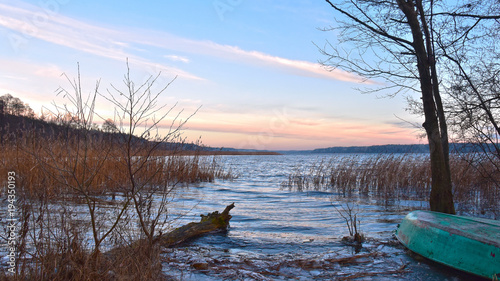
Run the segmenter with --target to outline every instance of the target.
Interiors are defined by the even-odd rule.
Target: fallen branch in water
[[[159,246],[164,247],[173,247],[197,237],[216,232],[227,231],[229,224],[229,222],[232,217],[228,212],[235,207],[234,202],[226,207],[222,213],[216,211],[207,215],[201,215],[201,220],[197,223],[193,222],[178,228],[166,234],[161,234],[154,239],[154,245],[148,245],[151,247],[155,247]],[[134,251],[147,245],[146,240],[142,239],[143,240],[136,241],[127,246],[118,247],[109,251],[105,254],[109,259],[114,260],[118,257]]]
[[[166,247],[171,247],[175,246],[192,239],[206,234],[215,232],[226,231],[229,225],[229,222],[232,217],[233,216],[229,215],[230,210],[234,208],[234,202],[233,204],[228,205],[222,213],[216,211],[207,215],[201,215],[201,220],[197,223],[193,222],[178,228],[170,232],[160,236],[155,239],[161,246]]]

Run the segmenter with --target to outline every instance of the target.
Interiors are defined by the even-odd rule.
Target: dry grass
[[[102,253],[93,253],[88,250],[88,246],[82,238],[83,232],[82,226],[75,226],[71,221],[69,214],[59,216],[63,224],[57,224],[53,222],[46,222],[42,225],[37,225],[37,235],[29,234],[23,238],[29,240],[34,245],[25,249],[19,249],[19,258],[17,263],[16,274],[9,274],[5,271],[0,272],[0,279],[12,281],[31,280],[42,280],[61,281],[72,280],[76,281],[95,280],[109,281],[114,280],[170,280],[162,271],[159,245],[152,246],[145,243],[141,244],[135,243],[133,247],[122,247],[120,254],[112,257]],[[37,223],[26,217],[21,223]],[[46,213],[42,218],[47,219]],[[25,239],[20,241],[26,243]]]
[[[17,229],[20,233],[17,250],[18,257],[16,267],[17,275],[9,275],[5,270],[0,273],[1,280],[157,280],[168,279],[162,272],[160,250],[157,245],[147,244],[133,248],[123,246],[144,235],[136,224],[129,222],[137,218],[131,199],[118,200],[114,205],[99,201],[102,195],[130,193],[129,169],[133,170],[134,180],[141,187],[136,187],[140,192],[142,202],[149,202],[149,207],[138,207],[148,227],[154,222],[160,230],[164,220],[151,221],[157,217],[167,215],[168,193],[175,188],[196,182],[212,181],[218,178],[228,179],[233,177],[230,171],[224,171],[216,156],[185,155],[180,151],[163,156],[152,156],[147,154],[148,146],[134,147],[133,157],[125,157],[127,147],[112,140],[80,140],[66,136],[49,140],[40,138],[34,134],[20,134],[0,140],[0,174],[3,181],[9,171],[16,171],[16,206],[20,209]],[[94,242],[89,242],[89,235],[93,230],[93,226],[98,232],[97,239],[102,239],[107,248],[123,247],[120,255],[111,258],[102,253]],[[164,200],[164,214],[155,209],[154,200]],[[92,209],[95,218],[91,220],[85,206]],[[1,198],[7,198],[6,189],[1,189]],[[111,231],[109,237],[103,237],[102,232]],[[126,212],[120,217],[116,216],[122,209]],[[133,194],[121,198],[135,198]],[[6,241],[2,233],[0,240]],[[116,226],[108,226],[116,222]]]
[[[63,105],[55,105],[50,115],[50,122],[1,114],[2,126],[0,130],[0,176],[0,182],[5,186],[10,171],[15,173],[15,197],[16,214],[18,238],[14,249],[9,251],[17,253],[16,273],[7,277],[11,280],[158,280],[161,276],[160,253],[153,239],[169,226],[169,204],[175,194],[174,189],[185,184],[202,181],[212,181],[216,178],[232,178],[231,172],[225,172],[214,158],[201,157],[197,152],[187,157],[182,150],[184,140],[181,136],[182,127],[196,112],[185,118],[181,118],[182,109],[175,115],[175,105],[167,107],[158,103],[159,96],[166,90],[172,81],[160,87],[158,91],[152,91],[160,75],[151,76],[142,83],[133,83],[127,61],[127,70],[121,87],[111,86],[112,90],[100,91],[100,80],[96,81],[95,88],[85,95],[82,89],[79,69],[77,78],[71,79],[65,75],[72,90],[61,88],[57,91],[70,102]],[[98,99],[102,98],[114,108],[115,120],[111,120],[106,128],[96,125],[95,121],[103,118],[95,111]],[[160,134],[159,124],[168,119],[171,124],[165,135]],[[101,253],[113,248],[122,248],[121,254],[110,257]],[[145,245],[133,248],[127,246],[139,239],[146,241]],[[7,198],[7,188],[0,191],[1,198]],[[1,242],[9,241],[6,236],[0,233]],[[103,197],[112,195],[111,202]],[[179,144],[177,149],[171,146]]]
[[[378,199],[382,199],[386,202],[395,202],[405,200],[417,200],[428,201],[431,186],[430,163],[425,155],[415,154],[381,154],[379,155],[370,155],[334,156],[328,161],[322,161],[313,165],[309,169],[298,168],[289,176],[288,180],[282,183],[282,187],[298,190],[330,190],[343,196],[362,195]],[[454,198],[459,211],[485,214],[489,213],[496,217],[500,216],[500,172],[496,163],[473,154],[452,154],[450,161],[453,185]]]
[[[124,154],[126,148],[116,143],[102,141],[91,146],[85,152],[85,157],[74,151],[78,151],[77,144],[72,144],[66,139],[62,141],[54,140],[44,140],[25,136],[14,141],[5,141],[0,144],[0,174],[6,175],[8,171],[15,171],[18,176],[18,191],[25,196],[36,198],[41,194],[49,197],[66,196],[80,193],[74,188],[81,186],[94,195],[99,195],[124,191],[124,187],[127,186],[129,164]],[[219,163],[217,156],[201,156],[194,152],[189,156],[184,155],[182,150],[163,156],[142,156],[137,153],[132,159],[131,167],[137,167],[135,177],[149,186],[162,185],[174,185],[179,183],[210,182],[217,178],[230,179],[234,177],[230,171],[225,171]]]

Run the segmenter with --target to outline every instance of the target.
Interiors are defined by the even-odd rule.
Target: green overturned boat
[[[495,280],[500,280],[500,221],[485,219],[452,215],[428,211],[416,211],[409,213],[398,227],[396,234],[398,240],[410,250],[436,262],[476,275]]]

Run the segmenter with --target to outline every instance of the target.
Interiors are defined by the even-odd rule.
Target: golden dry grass
[[[0,174],[7,175],[7,171],[14,171],[17,176],[17,191],[27,196],[34,196],[42,194],[48,197],[78,193],[82,191],[98,194],[124,191],[127,187],[130,175],[128,168],[132,168],[135,179],[139,182],[149,186],[212,181],[217,178],[229,179],[233,177],[230,172],[226,172],[219,163],[216,156],[201,156],[194,151],[187,154],[183,151],[171,151],[163,156],[151,156],[146,147],[143,151],[133,151],[133,157],[127,157],[125,145],[104,140],[87,142],[62,138],[46,140],[24,135],[18,138],[0,143]]]
[[[196,182],[233,178],[232,174],[222,168],[216,156],[185,155],[182,150],[170,152],[164,157],[152,148],[152,142],[132,146],[110,139],[63,135],[49,139],[43,139],[33,133],[5,136],[0,142],[0,173],[2,181],[6,181],[8,172],[14,171],[16,175],[16,205],[19,209],[16,275],[9,275],[5,270],[0,275],[1,280],[168,280],[162,273],[159,246],[149,244],[134,248],[126,247],[134,238],[128,220],[135,217],[133,206],[127,207],[138,194],[157,194],[164,210],[143,209],[141,204],[136,207],[149,223],[156,213],[166,212],[169,198],[165,197],[174,187]],[[109,194],[127,194],[129,199],[113,204],[104,204],[101,209],[100,195]],[[97,243],[105,240],[109,248],[122,247],[120,254],[111,258],[100,252]],[[97,231],[97,240],[90,244],[84,237],[93,231]],[[71,211],[82,202],[88,213]],[[122,210],[127,210],[122,218],[115,215]],[[104,238],[102,233],[109,230],[110,238]],[[6,189],[1,189],[2,197],[6,198]],[[110,209],[112,209],[110,218],[105,216]],[[108,225],[116,223],[116,227]]]
[[[282,183],[282,187],[299,190],[329,190],[344,196],[355,194],[369,196],[373,198],[395,201],[408,200],[417,200],[428,201],[431,187],[430,163],[425,154],[381,154],[379,155],[369,155],[334,156],[328,161],[322,161],[311,166],[306,172],[301,172],[305,169],[297,169],[289,176],[288,180]],[[450,160],[454,199],[459,211],[481,213],[489,212],[496,216],[500,215],[500,171],[497,163],[478,154],[452,154]]]

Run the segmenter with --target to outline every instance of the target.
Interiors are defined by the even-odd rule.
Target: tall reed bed
[[[119,280],[130,278],[134,280],[156,280],[162,276],[160,251],[155,244],[143,243],[142,248],[128,248],[128,244],[136,240],[148,241],[148,235],[152,240],[162,231],[168,231],[168,204],[175,195],[174,189],[193,183],[233,178],[232,172],[224,170],[216,156],[185,155],[180,148],[166,152],[156,151],[155,155],[147,154],[149,144],[143,144],[142,150],[136,145],[133,157],[126,157],[127,145],[111,139],[88,139],[84,141],[74,135],[47,139],[42,138],[33,132],[18,132],[14,135],[4,136],[0,144],[0,173],[3,187],[0,191],[2,212],[6,210],[7,202],[6,176],[9,171],[16,171],[17,219],[18,236],[16,274],[10,276],[4,269],[0,275],[0,279],[13,280]],[[103,254],[108,248],[124,247],[119,257],[110,258]],[[0,234],[0,240],[3,246],[7,239],[6,235]],[[101,198],[110,198],[109,194],[121,199],[110,201]],[[89,235],[95,238],[89,242]]]
[[[134,156],[131,163],[124,157],[123,152],[125,148],[116,143],[102,143],[85,151],[85,159],[80,155],[74,152],[76,148],[67,145],[66,141],[61,142],[24,136],[13,141],[5,141],[0,144],[0,174],[7,175],[7,171],[16,171],[19,185],[18,192],[23,193],[23,196],[34,197],[40,194],[51,197],[62,195],[66,196],[77,193],[74,187],[79,185],[77,181],[85,177],[85,173],[92,175],[85,183],[86,188],[94,195],[105,194],[123,191],[129,176],[127,172],[129,164],[137,169],[135,177],[144,182],[148,182],[148,186],[161,185],[167,183],[173,185],[200,182],[211,182],[217,179],[230,179],[235,176],[229,171],[224,170],[217,156],[184,155],[181,149],[174,151],[170,150],[162,155],[152,156]],[[0,194],[5,196],[6,189],[1,189]]]
[[[329,161],[323,160],[313,164],[309,167],[298,167],[289,175],[288,180],[282,183],[282,187],[298,190],[328,190],[343,196],[361,195],[390,202],[406,200],[417,200],[428,201],[431,187],[430,160],[423,154],[388,154],[368,155],[333,155]],[[500,171],[497,164],[478,154],[452,154],[450,160],[454,197],[458,211],[472,213],[487,213],[492,216],[500,217]],[[481,170],[477,169],[481,165]]]
[[[180,113],[169,119],[172,124],[165,135],[161,135],[159,125],[175,110],[158,104],[158,97],[170,84],[166,85],[156,93],[151,92],[159,76],[151,76],[142,84],[136,84],[131,80],[129,68],[121,88],[113,86],[108,96],[100,95],[99,80],[90,95],[83,95],[79,73],[76,79],[69,79],[73,93],[60,88],[60,93],[66,97],[72,106],[56,106],[57,117],[54,126],[40,120],[26,120],[26,126],[0,128],[0,184],[5,184],[7,172],[14,171],[16,176],[16,227],[17,233],[14,250],[17,260],[12,275],[0,270],[0,279],[16,280],[159,280],[166,278],[162,273],[159,247],[156,243],[158,236],[169,229],[169,204],[175,195],[175,189],[185,184],[202,181],[212,181],[216,178],[232,178],[231,174],[223,170],[216,158],[210,159],[199,155],[183,156],[183,140],[180,133],[188,119],[180,120]],[[94,121],[102,116],[95,112],[97,97],[102,97],[114,106],[118,124],[99,131]],[[0,194],[4,208],[7,189],[3,188]],[[7,243],[8,237],[0,234],[0,243]],[[109,254],[109,249],[119,249],[114,251],[114,255]]]

